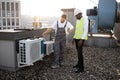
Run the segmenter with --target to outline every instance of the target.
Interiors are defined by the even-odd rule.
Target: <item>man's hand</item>
[[[52,31],[52,30],[53,29],[49,28],[44,32],[43,32],[42,36],[44,37]]]
[[[68,31],[69,35],[72,31],[73,33],[74,28],[73,28],[69,30]]]
[[[72,45],[74,45],[75,41],[76,40],[72,39]]]
[[[48,34],[46,32],[43,32],[42,36],[44,37]]]
[[[78,45],[79,47],[82,46],[83,42],[83,40],[79,40]]]

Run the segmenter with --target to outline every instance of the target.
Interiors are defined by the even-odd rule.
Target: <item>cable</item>
[[[91,2],[96,5],[99,5],[93,0],[88,0]]]

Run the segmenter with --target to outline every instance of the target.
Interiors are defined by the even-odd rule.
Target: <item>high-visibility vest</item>
[[[76,27],[74,37],[76,39],[80,39],[87,40],[88,38],[87,34],[84,38],[82,37],[84,33],[84,23],[85,19],[83,18],[82,17],[80,21],[76,23]]]

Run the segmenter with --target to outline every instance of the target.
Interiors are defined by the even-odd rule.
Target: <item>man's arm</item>
[[[43,32],[42,36],[44,37],[52,31],[52,28],[48,28],[45,32]]]
[[[74,27],[68,30],[69,35],[72,31],[73,33]]]
[[[82,39],[84,39],[88,34],[88,20],[86,19],[84,23],[84,34],[82,35]]]
[[[68,25],[69,28],[68,33],[70,34],[74,29],[73,25],[69,22]]]
[[[57,26],[57,21],[56,21],[52,24],[53,25],[49,27],[51,28],[49,28],[44,32],[43,32],[42,36],[44,37],[52,31],[53,28],[55,31],[56,24]]]

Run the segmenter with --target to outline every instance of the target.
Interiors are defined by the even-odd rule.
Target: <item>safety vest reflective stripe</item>
[[[87,40],[88,38],[87,34],[84,38],[82,37],[84,33],[84,23],[85,19],[83,18],[82,17],[80,21],[76,23],[76,27],[74,37],[76,39],[82,39]]]

